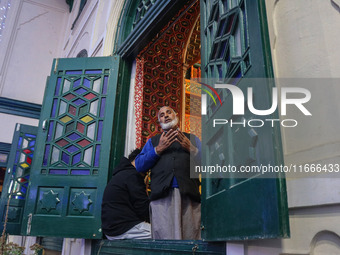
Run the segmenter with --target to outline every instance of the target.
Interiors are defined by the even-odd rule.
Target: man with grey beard
[[[137,171],[141,172],[145,172],[151,169],[151,179],[150,210],[152,238],[157,239],[200,239],[200,232],[201,210],[199,187],[199,180],[190,178],[190,167],[198,164],[200,160],[201,141],[195,136],[187,133],[181,132],[178,126],[178,117],[174,110],[167,106],[163,106],[158,113],[158,119],[164,133],[155,136],[149,139],[141,152],[136,158],[135,162]]]

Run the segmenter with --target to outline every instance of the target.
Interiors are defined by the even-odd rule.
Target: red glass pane
[[[76,114],[76,108],[75,107],[70,105],[69,108],[68,112],[72,115],[75,116]]]
[[[28,149],[26,149],[22,151],[25,152],[23,153],[29,154],[32,152]]]
[[[82,124],[78,122],[77,125],[77,131],[81,133],[84,133],[85,126]]]
[[[70,93],[64,96],[64,98],[68,100],[70,100],[74,98],[76,96]]]
[[[32,161],[32,159],[28,157],[27,156],[27,160],[26,160],[29,165],[31,165]]]
[[[78,144],[83,147],[84,147],[91,143],[91,142],[85,139],[84,139],[80,141],[79,140]]]
[[[90,100],[96,97],[97,96],[92,93],[90,93],[84,96],[84,97],[88,99],[89,100]]]
[[[57,144],[62,147],[66,146],[65,145],[69,144],[69,142],[63,139],[59,141],[58,140]]]

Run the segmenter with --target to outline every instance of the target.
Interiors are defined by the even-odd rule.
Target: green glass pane
[[[87,114],[87,105],[86,105],[82,107],[81,107],[79,111],[79,116],[81,116],[85,114],[86,112]]]
[[[71,123],[66,126],[66,130],[65,133],[68,133],[74,130],[75,128],[75,122],[73,122]]]

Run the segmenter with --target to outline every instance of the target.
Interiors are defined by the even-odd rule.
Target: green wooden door
[[[118,74],[118,59],[114,57],[99,57],[94,58],[60,59],[54,60],[50,77],[45,92],[37,139],[36,152],[32,165],[30,188],[25,209],[22,233],[26,235],[74,237],[81,238],[101,238],[101,224],[100,215],[102,194],[107,182],[112,135]]]
[[[202,62],[202,74],[204,78],[214,78],[239,87],[246,96],[248,86],[252,87],[254,95],[253,99],[256,109],[269,109],[271,105],[271,89],[273,85],[265,79],[255,79],[250,82],[250,78],[260,78],[273,77],[266,23],[264,0],[201,0],[201,14]],[[258,174],[240,175],[229,174],[226,178],[203,179],[202,186],[202,236],[204,240],[235,240],[265,238],[285,237],[289,235],[289,228],[285,181],[279,174],[266,178]],[[283,164],[281,140],[279,127],[267,125],[258,128],[240,125],[231,126],[230,121],[242,123],[252,119],[265,119],[269,116],[254,116],[246,106],[244,115],[233,115],[233,102],[231,94],[224,88],[217,91],[222,101],[222,105],[215,105],[212,100],[208,101],[207,113],[202,123],[203,165],[231,165],[237,167],[265,164],[278,165]],[[228,125],[220,125],[213,128],[213,119],[225,119],[229,121]],[[276,112],[271,118],[278,118]]]
[[[37,131],[37,127],[20,124],[17,124],[15,129],[10,152],[1,196],[0,209],[1,225],[0,230],[3,231],[4,225],[6,228],[6,233],[13,235],[19,235],[21,230],[22,219],[26,198],[30,175],[31,165],[34,153]]]

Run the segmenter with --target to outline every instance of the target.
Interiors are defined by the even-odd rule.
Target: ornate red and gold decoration
[[[197,60],[199,53],[197,55],[197,45],[193,46],[188,42],[193,34],[196,39],[195,43],[198,44],[197,37],[197,21],[200,12],[199,1],[195,1],[183,7],[151,41],[137,57],[135,93],[136,128],[137,134],[136,147],[146,144],[147,139],[162,131],[157,122],[157,113],[160,107],[165,105],[173,108],[178,113],[179,121],[181,118],[183,105],[182,100],[183,95],[184,73],[184,63]],[[143,90],[142,97],[140,96],[141,84]],[[137,120],[141,118],[141,123]],[[194,35],[193,31],[196,31]]]

